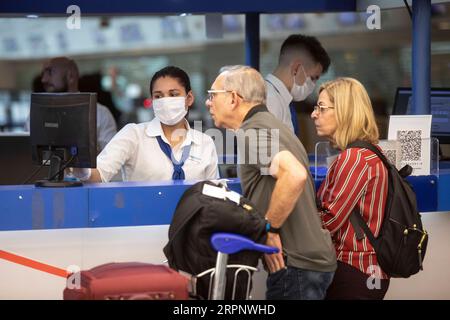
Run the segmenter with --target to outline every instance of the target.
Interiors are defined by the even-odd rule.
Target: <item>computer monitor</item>
[[[38,166],[32,162],[31,143],[29,133],[7,133],[1,132],[0,135],[0,185],[19,185],[46,178],[47,174],[43,168]]]
[[[430,95],[430,105],[432,117],[432,123],[431,136],[437,138],[440,144],[450,144],[450,88],[431,88]],[[411,114],[412,100],[412,92],[411,88],[401,87],[397,89],[394,105],[393,112],[394,115],[400,115]]]
[[[61,187],[80,186],[81,182],[69,181],[64,181],[64,171],[65,167],[96,168],[96,101],[96,93],[33,93],[31,97],[30,118],[30,132],[32,151],[32,158],[35,163],[41,165],[46,164],[50,165],[48,181],[38,181],[36,185],[46,187]]]

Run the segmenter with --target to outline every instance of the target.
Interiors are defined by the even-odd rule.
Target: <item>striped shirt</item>
[[[364,273],[379,278],[388,278],[378,265],[375,252],[367,237],[360,241],[356,240],[356,235],[349,219],[351,213],[356,207],[376,238],[378,236],[384,214],[385,204],[387,196],[388,176],[387,170],[380,159],[370,150],[362,148],[350,148],[342,152],[335,160],[330,167],[326,177],[319,189],[317,195],[322,207],[321,215],[324,226],[331,232],[336,251],[337,259],[342,262],[347,263]]]

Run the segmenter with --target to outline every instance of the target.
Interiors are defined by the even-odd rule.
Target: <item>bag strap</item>
[[[371,231],[361,215],[355,209],[351,214],[349,220],[353,227],[355,231],[356,237],[358,241],[362,240],[364,237],[364,233],[368,238],[370,243],[371,243],[375,250],[377,250],[378,246],[377,240]]]
[[[360,213],[354,209],[350,215],[349,220],[353,227],[355,231],[356,237],[358,241],[362,240],[364,238],[364,234],[367,236],[374,249],[377,250],[377,241],[367,224],[364,220]],[[370,143],[365,141],[358,140],[349,144],[346,148],[364,148],[369,150],[376,154],[384,164],[386,168],[389,168],[390,164],[386,157],[384,155],[377,147]]]
[[[369,150],[376,154],[380,159],[382,161],[386,168],[388,168],[392,165],[389,161],[385,156],[376,146],[371,143],[364,141],[358,140],[349,144],[346,149],[353,148],[364,148]]]

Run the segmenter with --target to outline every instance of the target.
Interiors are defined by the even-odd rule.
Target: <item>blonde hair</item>
[[[342,77],[322,84],[319,89],[319,94],[325,89],[331,101],[334,105],[337,124],[337,128],[333,138],[335,144],[339,149],[344,150],[351,143],[357,140],[363,140],[374,144],[378,144],[379,133],[370,99],[363,85],[355,79],[346,77]]]

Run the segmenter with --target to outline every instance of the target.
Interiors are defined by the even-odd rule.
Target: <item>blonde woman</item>
[[[387,170],[380,159],[370,150],[363,148],[347,148],[351,143],[357,141],[364,141],[374,144],[378,143],[379,134],[370,100],[364,86],[358,81],[351,78],[340,78],[325,83],[320,87],[318,101],[311,116],[314,121],[317,133],[321,137],[325,137],[336,147],[342,151],[331,165],[325,179],[317,193],[318,198],[321,204],[321,215],[324,226],[329,230],[332,235],[338,261],[338,267],[333,280],[327,292],[327,299],[383,299],[389,286],[389,279],[378,264],[375,252],[367,237],[358,241],[352,225],[349,220],[351,213],[355,210],[360,213],[374,235],[378,236],[383,218],[387,193],[388,179]]]

